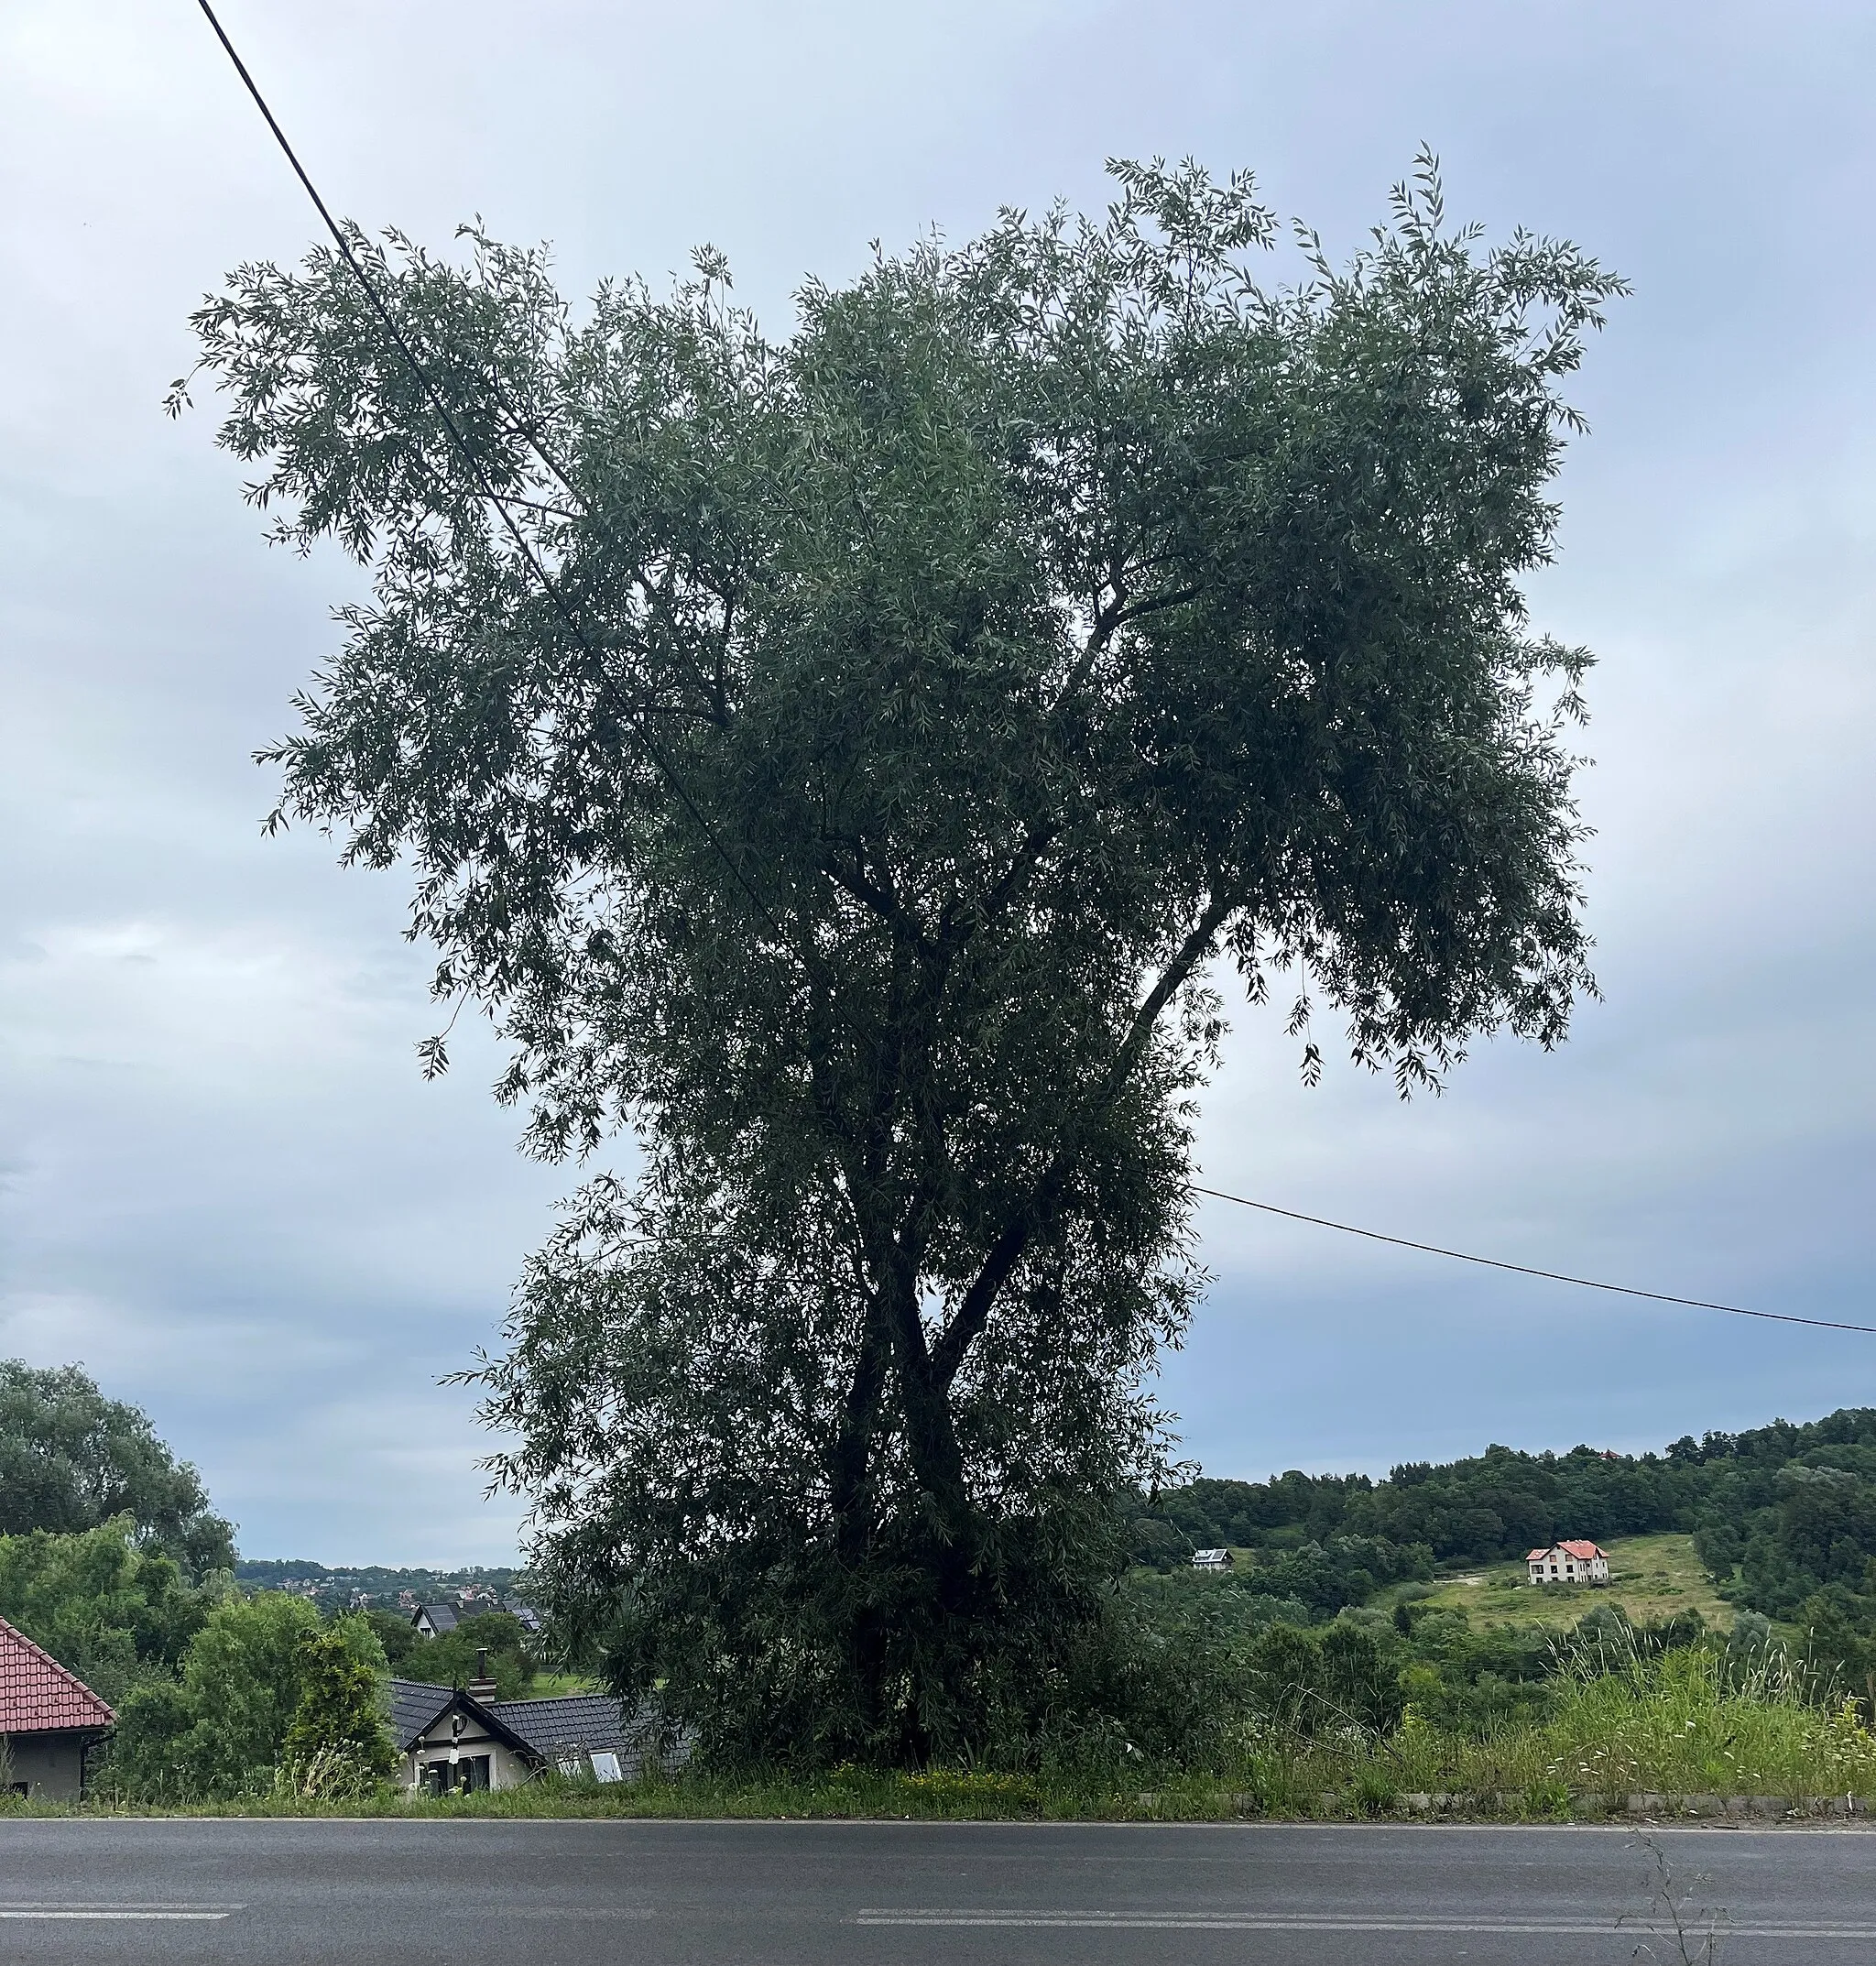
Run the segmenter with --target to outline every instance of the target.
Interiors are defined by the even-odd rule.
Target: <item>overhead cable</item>
[[[1876,1335],[1876,1326],[1749,1308],[1559,1272],[1404,1238],[1295,1210],[1192,1183],[1192,1192],[1279,1217],[1387,1244],[1509,1272],[1635,1298],[1759,1319]]]
[[[399,355],[441,420],[452,445],[467,469],[476,490],[493,507],[522,558],[567,628],[589,656],[598,653],[509,508],[509,501],[495,488],[454,413],[412,347],[323,198],[208,0],[197,3],[286,158]],[[728,850],[676,770],[645,726],[644,712],[638,714],[636,735],[646,755],[777,939],[788,942],[782,924]]]

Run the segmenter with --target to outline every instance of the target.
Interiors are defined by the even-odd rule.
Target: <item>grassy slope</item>
[[[523,1697],[530,1698],[583,1695],[604,1691],[599,1681],[592,1677],[574,1673],[555,1673],[541,1671],[535,1674]]]
[[[1660,1534],[1615,1540],[1605,1546],[1610,1560],[1611,1581],[1607,1588],[1530,1586],[1523,1562],[1486,1566],[1442,1581],[1435,1594],[1422,1601],[1463,1607],[1476,1622],[1520,1622],[1572,1623],[1595,1603],[1620,1604],[1632,1620],[1661,1618],[1690,1609],[1698,1611],[1710,1625],[1730,1628],[1733,1610],[1719,1598],[1693,1551],[1691,1536],[1680,1534]],[[1391,1590],[1380,1601],[1389,1602],[1400,1592]]]

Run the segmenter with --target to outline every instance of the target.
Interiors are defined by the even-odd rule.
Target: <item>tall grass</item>
[[[1410,1707],[1398,1729],[1382,1739],[1352,1734],[1309,1743],[1268,1742],[1259,1761],[1267,1781],[1301,1797],[1326,1790],[1423,1792],[1474,1795],[1512,1792],[1563,1797],[1575,1791],[1617,1798],[1639,1791],[1668,1796],[1876,1797],[1876,1741],[1850,1700],[1831,1701],[1779,1652],[1742,1666],[1703,1646],[1675,1650],[1653,1657],[1581,1661],[1558,1672],[1547,1719],[1462,1734],[1431,1725]]]
[[[1466,1731],[1438,1724],[1409,1705],[1399,1725],[1380,1734],[1352,1724],[1306,1736],[1273,1720],[1250,1720],[1216,1734],[1201,1766],[1053,1759],[1037,1772],[942,1766],[913,1774],[843,1766],[815,1775],[682,1772],[628,1786],[565,1778],[551,1771],[520,1788],[441,1798],[383,1786],[361,1794],[320,1794],[318,1782],[259,1773],[242,1797],[128,1797],[103,1786],[85,1808],[267,1815],[739,1817],[1103,1819],[1388,1814],[1411,1792],[1438,1793],[1499,1810],[1508,1792],[1518,1814],[1561,1814],[1575,1795],[1854,1797],[1876,1803],[1876,1740],[1851,1700],[1838,1700],[1775,1648],[1740,1661],[1708,1644],[1649,1655],[1619,1632],[1609,1643],[1558,1652],[1543,1716]]]

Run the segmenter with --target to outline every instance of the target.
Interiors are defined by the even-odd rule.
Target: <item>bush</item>
[[[386,1719],[384,1695],[382,1660],[376,1635],[363,1619],[343,1618],[325,1630],[303,1636],[296,1661],[300,1689],[299,1702],[282,1744],[284,1761],[314,1793],[333,1795],[363,1790],[389,1773],[396,1762],[396,1746]]]
[[[1391,1731],[1400,1721],[1404,1703],[1399,1660],[1391,1632],[1342,1619],[1319,1634],[1288,1626],[1274,1626],[1259,1635],[1249,1649],[1248,1676],[1254,1711],[1275,1729],[1303,1738],[1340,1733],[1376,1735]]]
[[[323,1632],[316,1611],[300,1597],[266,1591],[247,1600],[233,1599],[215,1608],[184,1653],[180,1682],[142,1687],[125,1702],[109,1764],[112,1780],[127,1796],[157,1800],[228,1797],[272,1792],[292,1740],[307,1764],[322,1753],[373,1775],[390,1764],[359,1707],[364,1677],[371,1681],[373,1720],[386,1666],[382,1649],[364,1619],[345,1616]]]
[[[126,1514],[87,1532],[0,1536],[0,1614],[115,1707],[145,1678],[168,1677],[215,1600],[212,1593],[189,1588],[178,1565],[168,1556],[139,1547],[136,1523]]]

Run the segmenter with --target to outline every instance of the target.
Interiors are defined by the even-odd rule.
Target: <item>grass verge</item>
[[[918,1774],[840,1767],[817,1775],[739,1778],[691,1772],[627,1786],[546,1777],[518,1788],[455,1797],[419,1797],[387,1787],[365,1797],[315,1802],[289,1793],[145,1809],[102,1794],[82,1804],[81,1812],[289,1817],[481,1818],[903,1819],[942,1820],[1213,1820],[1253,1817],[1342,1819],[1401,1815],[1437,1795],[1445,1814],[1529,1820],[1621,1810],[1635,1794],[1660,1797],[1658,1813],[1680,1813],[1690,1799],[1848,1797],[1876,1804],[1876,1740],[1849,1702],[1823,1706],[1806,1698],[1800,1677],[1778,1662],[1742,1673],[1713,1650],[1692,1647],[1558,1683],[1546,1719],[1464,1736],[1428,1724],[1410,1708],[1400,1726],[1381,1737],[1354,1732],[1308,1740],[1249,1731],[1227,1764],[1207,1770],[1031,1774],[939,1768]],[[48,1805],[1,1805],[12,1813],[60,1813]]]

